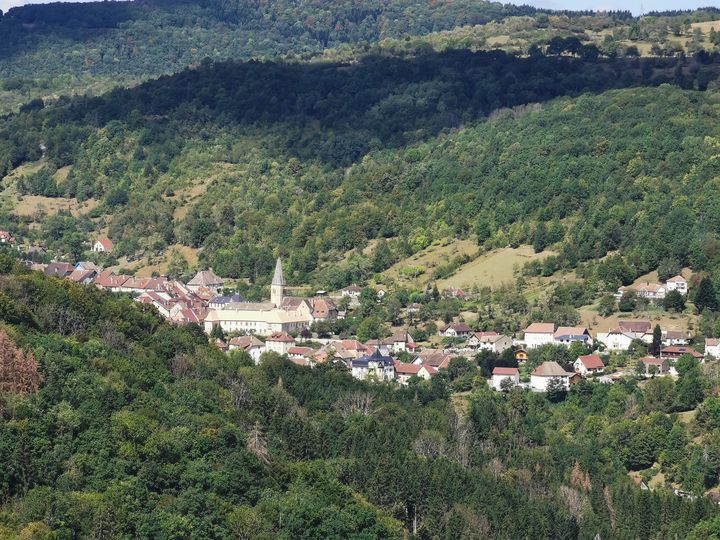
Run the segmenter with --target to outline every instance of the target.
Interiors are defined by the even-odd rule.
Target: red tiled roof
[[[288,343],[296,341],[285,332],[276,332],[269,336],[266,341],[280,342],[284,342]]]
[[[586,355],[578,357],[578,360],[583,363],[584,367],[588,369],[601,369],[605,367],[605,366],[601,358],[597,355]]]
[[[666,347],[661,349],[661,355],[674,354],[682,355],[685,354],[689,354],[697,358],[704,356],[692,348],[687,346],[677,346],[672,346]]]
[[[407,363],[396,361],[395,366],[396,373],[406,375],[415,375],[419,373],[423,366],[422,365]]]
[[[536,368],[532,373],[533,376],[554,377],[566,377],[574,374],[567,372],[556,362],[552,361],[548,361],[543,363]]]
[[[554,333],[555,328],[553,323],[532,323],[525,329],[524,333],[550,333],[550,334]]]
[[[506,367],[495,367],[493,370],[492,374],[493,376],[498,375],[517,375],[520,373],[519,372],[518,368]]]

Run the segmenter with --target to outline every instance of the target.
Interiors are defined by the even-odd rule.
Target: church
[[[215,326],[220,326],[225,333],[241,332],[263,336],[267,336],[279,332],[294,333],[308,328],[316,320],[331,320],[337,317],[337,308],[331,300],[326,298],[311,299],[285,296],[286,283],[281,260],[278,258],[271,286],[270,301],[260,303],[238,302],[229,302],[222,307],[209,310],[204,322],[204,331],[209,334]]]

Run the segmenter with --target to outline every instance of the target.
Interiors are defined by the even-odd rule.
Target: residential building
[[[246,335],[244,336],[234,337],[229,340],[228,345],[230,351],[239,349],[243,350],[249,354],[257,366],[260,362],[260,357],[265,351],[265,344],[256,337],[252,335]]]
[[[662,345],[666,347],[677,345],[687,345],[689,342],[689,333],[677,330],[668,330],[662,332]]]
[[[440,330],[440,335],[447,337],[467,337],[471,333],[471,329],[466,323],[460,322],[454,322],[449,324]]]
[[[590,374],[603,373],[605,366],[601,358],[597,355],[584,355],[578,357],[573,366],[576,372],[581,374],[582,376],[586,376]]]
[[[620,287],[615,295],[617,298],[621,298],[626,293],[633,291],[637,294],[638,297],[645,298],[651,301],[656,302],[662,301],[665,297],[667,293],[667,289],[665,285],[654,283],[646,283],[644,284],[625,287]]]
[[[705,338],[705,354],[706,358],[709,357],[716,359],[720,359],[720,338]]]
[[[281,355],[288,354],[290,348],[292,348],[295,344],[295,339],[285,332],[280,331],[272,334],[266,339],[265,344],[266,351],[271,352],[275,352]]]
[[[568,346],[574,342],[581,342],[586,344],[592,341],[588,328],[576,326],[574,327],[559,327],[554,334],[554,339],[555,343]]]
[[[15,237],[9,232],[5,230],[0,230],[0,244],[14,244],[16,241]]]
[[[503,381],[510,380],[513,386],[517,386],[520,382],[519,369],[511,367],[495,367],[492,372],[491,387],[498,391],[502,390]]]
[[[362,292],[362,288],[355,284],[353,284],[341,290],[341,297],[349,297],[355,299],[359,299]]]
[[[661,349],[660,354],[660,358],[665,359],[672,360],[676,360],[682,356],[688,354],[692,356],[696,359],[702,361],[704,355],[696,351],[692,347],[686,346],[669,346]]]
[[[508,336],[502,335],[495,332],[476,332],[471,335],[467,341],[467,345],[478,350],[489,350],[498,354],[500,354],[512,346],[512,339]]]
[[[73,265],[68,263],[62,262],[50,262],[45,268],[44,272],[46,276],[51,277],[55,277],[63,279],[70,275],[75,269]]]
[[[529,349],[537,348],[547,344],[553,344],[555,328],[553,323],[532,323],[524,330],[524,336],[525,346]]]
[[[681,275],[677,275],[667,280],[666,285],[667,292],[675,290],[682,294],[682,295],[686,295],[688,291],[688,281]]]
[[[98,238],[94,243],[92,247],[92,252],[105,253],[109,253],[113,251],[114,245],[112,241],[107,238]]]
[[[640,364],[644,366],[644,376],[651,376],[653,369],[657,374],[662,375],[669,373],[669,361],[665,358],[662,359],[653,357],[645,357],[640,360]]]
[[[211,268],[209,269],[198,272],[187,284],[188,289],[193,292],[197,292],[204,287],[216,295],[222,291],[224,284],[224,280],[215,274]]]
[[[516,350],[514,355],[516,360],[519,364],[523,364],[528,361],[529,356],[527,351],[524,349],[520,349]]]
[[[567,372],[556,362],[551,361],[543,363],[539,366],[531,373],[530,386],[532,390],[540,392],[546,392],[550,381],[555,380],[559,380],[565,389],[569,389],[571,381],[576,374]]]
[[[389,381],[395,379],[395,365],[393,359],[389,356],[384,356],[378,348],[372,355],[362,357],[358,359],[352,360],[351,364],[352,376],[357,379],[361,380],[365,380],[369,378],[375,379],[379,381]]]

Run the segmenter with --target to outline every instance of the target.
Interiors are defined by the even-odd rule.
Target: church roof
[[[272,282],[272,285],[280,285],[284,286],[286,283],[283,273],[282,263],[280,258],[277,258],[275,270]]]

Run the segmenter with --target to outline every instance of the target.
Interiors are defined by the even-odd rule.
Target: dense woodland
[[[279,357],[267,357],[258,368],[241,352],[228,357],[211,347],[198,327],[172,328],[144,306],[99,290],[26,272],[6,255],[0,256],[0,332],[7,347],[34,354],[19,354],[42,386],[20,386],[4,378],[0,412],[0,488],[5,505],[0,512],[0,532],[4,538],[402,538],[404,529],[419,538],[605,538],[708,538],[720,528],[716,506],[704,497],[692,502],[662,491],[640,491],[625,473],[629,469],[643,469],[656,462],[688,490],[715,486],[720,468],[719,410],[715,398],[706,398],[696,422],[685,424],[674,414],[704,399],[696,365],[689,364],[677,382],[658,378],[641,389],[632,381],[611,386],[592,383],[579,384],[566,396],[546,396],[519,391],[492,394],[481,381],[472,395],[455,402],[448,399],[454,380],[468,372],[461,364],[429,382],[418,381],[403,389],[359,382],[332,367],[300,368]],[[9,360],[4,349],[0,367]]]

